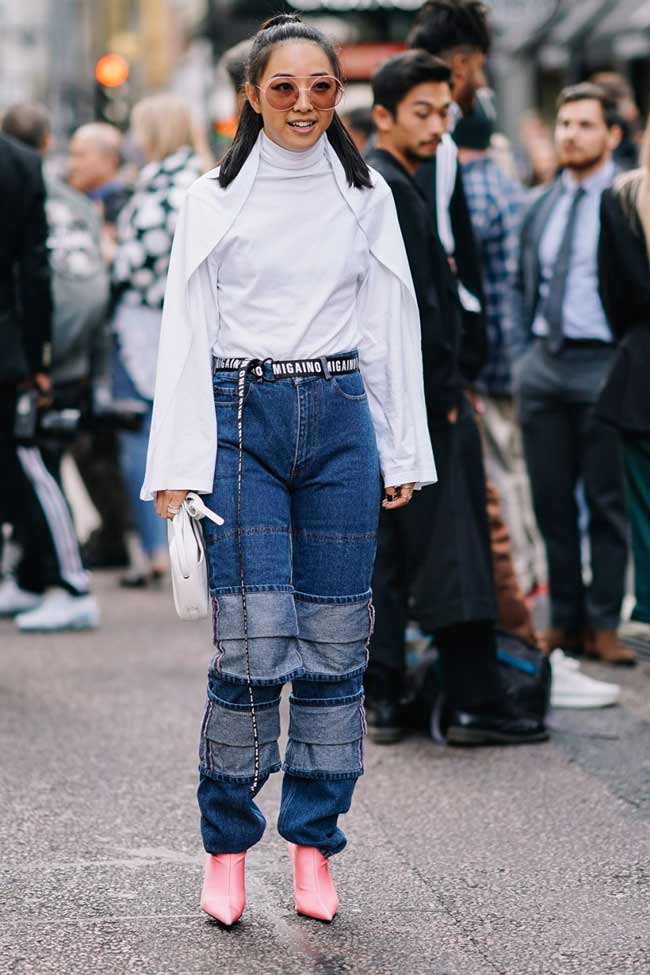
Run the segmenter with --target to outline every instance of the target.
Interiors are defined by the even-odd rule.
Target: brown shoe
[[[585,641],[585,651],[586,655],[605,663],[622,666],[635,666],[637,662],[637,657],[634,651],[619,640],[616,630],[600,630],[592,629]]]
[[[571,654],[582,655],[584,646],[583,632],[579,631],[574,631],[561,627],[549,627],[544,633],[542,640],[548,654],[552,653],[555,649],[560,648],[566,652]]]

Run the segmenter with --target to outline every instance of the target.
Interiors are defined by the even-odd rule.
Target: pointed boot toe
[[[245,885],[245,852],[236,854],[207,855],[200,904],[201,909],[213,918],[225,925],[230,926],[237,922],[242,915],[246,904]]]
[[[338,911],[339,901],[329,869],[329,861],[316,848],[301,846],[289,843],[289,847],[293,868],[295,907],[298,914],[327,922],[332,921]]]

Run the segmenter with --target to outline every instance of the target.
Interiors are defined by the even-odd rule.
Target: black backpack
[[[515,712],[521,716],[544,720],[549,710],[551,687],[551,667],[549,659],[534,646],[521,638],[502,630],[497,630],[497,653],[502,681]],[[438,742],[444,742],[444,717],[445,703],[441,688],[438,654],[432,641],[419,657],[407,670],[405,684],[405,693],[402,703],[402,719],[405,726],[429,734]]]

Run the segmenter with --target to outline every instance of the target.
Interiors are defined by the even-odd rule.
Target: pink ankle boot
[[[245,888],[245,852],[235,854],[207,855],[200,904],[202,910],[225,925],[229,926],[237,922],[243,913],[246,901]]]
[[[329,869],[329,861],[315,848],[288,843],[293,866],[295,905],[298,914],[325,921],[332,921],[338,910],[339,901]]]

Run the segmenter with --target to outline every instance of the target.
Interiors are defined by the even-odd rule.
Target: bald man
[[[120,211],[129,197],[129,190],[118,177],[121,160],[122,135],[116,127],[106,123],[96,122],[81,126],[74,134],[69,144],[68,155],[68,181],[71,186],[101,206],[104,221],[110,227],[114,226]]]

